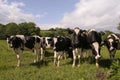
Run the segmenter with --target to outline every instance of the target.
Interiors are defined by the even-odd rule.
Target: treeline
[[[55,36],[67,36],[71,37],[72,33],[71,35],[72,31],[72,29],[68,28],[65,29],[61,28],[51,28],[48,30],[42,30],[38,27],[36,27],[36,24],[32,22],[26,22],[18,24],[17,24],[13,22],[7,24],[6,25],[0,24],[0,39],[6,39],[8,35],[9,36],[18,34],[30,36],[33,35],[37,35],[45,37],[46,36],[54,37]],[[107,36],[112,33],[114,32],[108,31],[101,31],[100,34],[102,35],[103,41],[106,37]],[[119,27],[120,29],[120,25],[118,28],[118,30],[120,30]]]
[[[52,37],[57,36],[66,36],[71,37],[72,36],[72,32],[73,30],[69,28],[64,29],[62,28],[54,28],[56,29],[52,28],[48,30],[41,30],[41,35],[44,36],[48,36]],[[108,35],[114,33],[112,32],[107,30],[105,31],[100,31],[99,33],[101,34],[102,38],[103,41]]]
[[[7,24],[6,25],[0,24],[0,39],[6,39],[7,36],[19,34],[31,36],[29,35],[40,35],[40,28],[35,26],[37,25],[36,24],[32,22],[26,22],[18,24],[17,24],[13,22]]]

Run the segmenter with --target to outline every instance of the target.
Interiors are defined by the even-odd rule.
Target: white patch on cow
[[[94,48],[97,53],[96,57],[94,58],[97,59],[101,57],[99,54],[99,46],[98,42],[96,42],[92,43],[92,44]]]
[[[113,39],[111,39],[107,40],[111,43],[113,42]]]
[[[80,31],[80,29],[76,28],[74,30],[77,35]]]
[[[52,38],[50,37],[45,37],[46,48],[51,48],[51,44],[48,43],[48,39]]]
[[[57,38],[53,38],[54,42],[55,45],[57,41]]]
[[[90,29],[88,32],[88,33],[93,31],[97,31],[94,29]]]
[[[114,36],[116,40],[120,40],[119,37],[114,34],[110,34]]]
[[[113,39],[110,39],[108,40],[110,44],[110,50],[109,48],[110,51],[114,49],[113,44],[112,46]]]

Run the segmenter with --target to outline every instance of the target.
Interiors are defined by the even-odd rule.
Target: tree
[[[10,23],[6,24],[6,32],[7,36],[14,35],[18,34],[20,30],[19,29],[17,24],[12,22],[13,23]]]
[[[26,23],[28,22],[23,22],[25,23],[20,23],[19,25],[20,33],[18,34],[28,35],[26,36],[36,35],[40,35],[40,28],[36,27],[36,24],[32,22]]]
[[[0,25],[0,39],[6,39],[6,29],[5,25],[1,24]]]
[[[120,30],[120,22],[119,25],[117,27],[118,30]]]

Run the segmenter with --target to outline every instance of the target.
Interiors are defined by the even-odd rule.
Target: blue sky
[[[35,22],[37,26],[41,28],[42,29],[47,29],[59,27],[64,28],[69,28],[80,27],[81,29],[85,29],[87,30],[93,28],[100,31],[100,30],[105,31],[103,30],[108,30],[116,32],[120,32],[117,29],[118,23],[120,23],[120,0],[0,0],[0,23],[5,24],[9,23],[10,22],[15,22],[19,24],[19,23],[24,22]]]
[[[20,8],[23,9],[24,12],[27,13],[31,13],[35,15],[38,15],[39,18],[39,15],[42,15],[42,17],[40,20],[38,17],[37,21],[44,24],[54,24],[59,21],[61,20],[65,13],[66,13],[70,12],[74,10],[75,6],[74,5],[80,0],[8,0],[9,3],[14,2],[21,2],[25,4],[25,7]]]

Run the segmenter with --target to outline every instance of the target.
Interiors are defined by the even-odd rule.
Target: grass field
[[[41,62],[41,61],[35,64],[33,63],[34,53],[33,55],[32,51],[25,51],[23,55],[22,66],[23,67],[16,67],[17,63],[16,55],[14,54],[13,50],[7,47],[6,41],[2,40],[0,40],[0,80],[120,80],[120,51],[117,51],[115,58],[116,60],[111,63],[109,59],[108,52],[106,48],[107,47],[102,47],[101,53],[102,57],[100,61],[100,65],[101,65],[98,69],[93,62],[93,64],[86,63],[88,62],[82,63],[80,67],[72,67],[72,59],[68,58],[66,59],[68,60],[61,60],[60,62],[60,66],[59,68],[54,65],[53,62],[53,54],[52,50],[47,50],[45,57],[45,61],[43,62]]]

